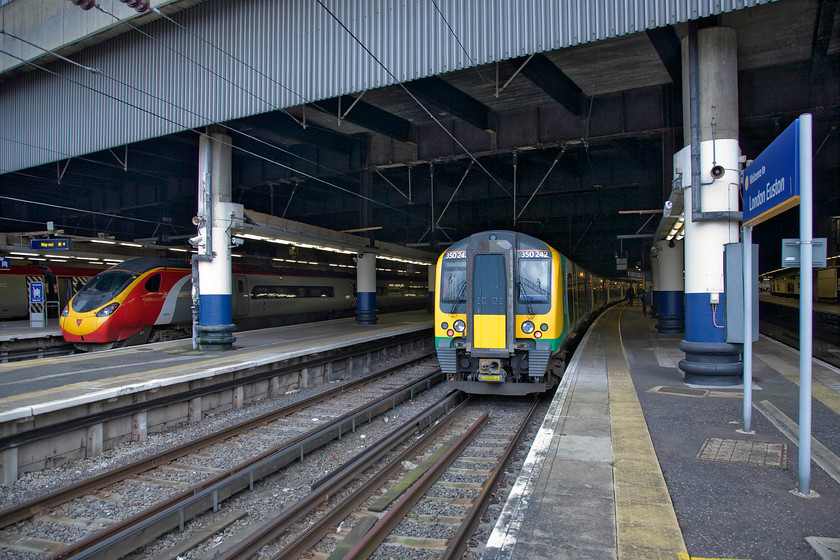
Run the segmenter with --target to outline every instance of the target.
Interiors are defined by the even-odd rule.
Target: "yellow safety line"
[[[619,330],[620,313],[612,311],[608,327],[607,362],[614,468],[616,520],[617,526],[617,558],[673,559],[689,559],[684,541],[647,427],[624,353]]]

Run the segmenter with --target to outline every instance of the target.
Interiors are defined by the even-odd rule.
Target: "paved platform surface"
[[[840,371],[816,362],[814,366],[811,483],[812,497],[797,496],[798,353],[762,337],[754,346],[752,436],[738,431],[744,425],[741,387],[721,389],[685,385],[675,363],[684,357],[677,345],[682,335],[659,335],[654,320],[643,316],[640,306],[621,305],[606,312],[590,329],[570,363],[569,368],[484,553],[484,559],[620,558],[625,559],[840,559],[840,439]]]
[[[192,341],[188,339],[75,355],[0,364],[0,421],[6,421],[77,404],[190,380],[203,378],[268,363],[432,328],[432,316],[423,310],[399,313],[381,314],[376,325],[360,325],[350,318],[234,333],[237,338],[232,349],[218,352],[200,352],[192,349]]]

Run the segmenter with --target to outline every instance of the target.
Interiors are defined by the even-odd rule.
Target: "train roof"
[[[142,258],[131,259],[112,267],[107,270],[121,270],[133,273],[143,273],[156,268],[170,268],[191,269],[191,264],[182,260],[151,257],[140,257]]]
[[[527,234],[505,230],[488,230],[471,235],[452,244],[445,252],[463,250],[472,242],[484,240],[497,239],[503,239],[516,244],[517,249],[527,249],[552,250],[552,247],[543,241],[537,238]]]

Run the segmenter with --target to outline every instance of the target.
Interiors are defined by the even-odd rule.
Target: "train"
[[[826,261],[827,266],[813,269],[813,278],[814,301],[833,302],[840,302],[840,257],[831,257]],[[762,275],[762,282],[768,283],[770,295],[785,297],[800,297],[800,268],[785,268]]]
[[[190,337],[192,332],[192,272],[190,263],[171,259],[145,257],[128,260],[100,273],[84,286],[61,311],[60,326],[64,338],[82,351],[99,350]],[[334,275],[234,266],[232,273],[232,316],[238,330],[244,330],[352,316],[356,309],[355,278],[345,275]],[[379,278],[377,282],[377,308],[381,313],[425,308],[427,300],[427,282],[419,280]]]
[[[453,244],[440,255],[436,267],[434,343],[440,367],[453,387],[472,394],[518,396],[545,392],[555,387],[562,373],[565,357],[583,328],[606,307],[625,299],[629,283],[597,277],[580,267],[544,242],[527,234],[501,230],[494,230],[474,234]]]

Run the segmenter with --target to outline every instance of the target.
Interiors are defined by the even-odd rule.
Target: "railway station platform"
[[[39,469],[72,458],[90,456],[128,439],[141,440],[148,434],[186,421],[196,421],[209,412],[239,407],[248,402],[336,380],[358,377],[373,365],[414,347],[417,338],[431,350],[432,316],[424,311],[379,314],[376,325],[360,325],[348,318],[233,333],[237,338],[232,349],[212,352],[193,350],[191,339],[171,341],[89,353],[0,364],[0,481],[11,482],[22,472]],[[37,429],[49,431],[52,426],[63,426],[63,434],[24,445],[23,435]],[[102,414],[102,419],[96,425],[73,428],[73,419]],[[162,404],[151,412],[133,412],[132,407],[157,399]],[[122,417],[108,415],[126,411]]]
[[[840,370],[816,360],[813,367],[811,495],[798,495],[798,353],[762,336],[754,345],[752,434],[744,434],[742,388],[688,387],[676,365],[683,356],[677,345],[682,335],[661,335],[655,328],[655,318],[644,317],[640,306],[620,305],[605,312],[588,331],[575,353],[515,484],[508,489],[508,498],[484,551],[484,560],[586,558],[655,559],[815,559],[840,558],[840,384]]]

